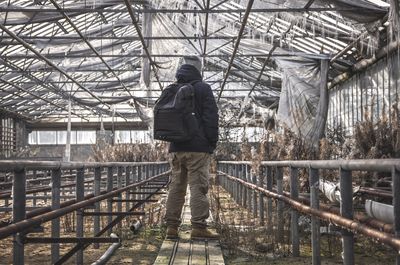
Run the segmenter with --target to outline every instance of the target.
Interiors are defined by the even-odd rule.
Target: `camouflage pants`
[[[172,166],[172,178],[169,189],[165,219],[167,226],[179,226],[181,222],[181,216],[182,210],[184,203],[188,183],[189,185],[191,197],[190,196],[191,219],[192,227],[198,228],[202,228],[206,227],[206,220],[209,216],[209,202],[207,197],[209,182],[209,173],[210,159],[211,155],[207,153],[191,152],[179,152],[173,153]]]

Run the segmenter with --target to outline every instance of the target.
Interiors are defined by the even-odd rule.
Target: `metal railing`
[[[254,163],[247,161],[218,161],[217,172],[220,184],[229,192],[237,203],[250,209],[256,217],[260,218],[260,224],[265,225],[265,214],[264,205],[266,199],[267,213],[266,224],[269,228],[274,225],[272,221],[272,200],[277,200],[276,219],[281,221],[276,222],[277,238],[278,242],[283,242],[284,232],[284,204],[288,205],[291,209],[290,234],[291,249],[293,256],[300,256],[299,213],[310,215],[311,221],[312,265],[321,265],[320,242],[320,220],[324,220],[341,227],[343,258],[343,264],[348,265],[354,264],[354,232],[361,234],[390,246],[397,252],[396,264],[400,264],[400,213],[400,159],[378,159],[376,160],[342,160],[298,161],[265,161],[260,164],[262,173],[257,176],[251,168]],[[355,213],[353,209],[353,186],[352,171],[388,172],[392,175],[392,187],[394,223],[392,225]],[[320,174],[319,170],[339,170],[339,175],[341,200],[340,201],[340,212],[319,202],[319,188]],[[299,170],[306,170],[308,174],[310,193],[309,199],[299,195]],[[283,191],[283,174],[286,169],[288,173],[290,191]]]
[[[62,264],[76,253],[76,264],[83,264],[83,250],[93,243],[96,249],[99,243],[112,243],[119,239],[112,237],[100,237],[107,232],[110,236],[112,228],[116,225],[121,226],[121,222],[125,217],[144,215],[143,206],[145,202],[155,202],[150,198],[156,194],[161,194],[160,190],[168,184],[169,166],[168,162],[119,162],[95,163],[41,161],[0,161],[0,172],[5,172],[7,177],[0,193],[0,204],[3,200],[3,207],[0,207],[0,213],[12,212],[12,221],[8,224],[0,225],[0,240],[13,236],[13,264],[18,265],[24,264],[24,244],[45,243],[51,244],[51,264]],[[60,217],[76,211],[76,220],[75,225],[76,237],[60,237]],[[51,237],[28,237],[28,233],[32,233],[42,224],[51,220]],[[84,216],[93,216],[93,237],[84,237]],[[59,243],[77,243],[74,247],[61,258]],[[106,226],[101,227],[100,221],[101,216],[107,216]],[[41,199],[45,205],[37,208],[36,202]],[[107,201],[105,209],[101,209],[101,201]],[[12,207],[8,208],[10,200]],[[136,211],[141,207],[143,211]],[[48,200],[50,204],[46,206]],[[32,207],[27,207],[28,203]]]

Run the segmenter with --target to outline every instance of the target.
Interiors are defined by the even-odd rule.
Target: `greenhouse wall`
[[[400,84],[399,61],[399,53],[395,53],[382,59],[364,71],[356,74],[345,82],[336,86],[330,90],[330,101],[327,124],[330,127],[336,128],[340,126],[348,133],[352,133],[352,129],[358,121],[364,121],[366,116],[371,117],[373,121],[381,118],[389,113],[389,111],[395,107],[399,108],[399,88]]]

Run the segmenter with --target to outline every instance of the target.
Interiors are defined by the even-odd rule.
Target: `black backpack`
[[[170,85],[165,89],[163,91],[160,97],[156,102],[154,109],[154,139],[170,142],[183,142],[192,139],[198,129],[198,125],[195,110],[195,94],[193,86],[194,82],[190,83],[174,83]]]

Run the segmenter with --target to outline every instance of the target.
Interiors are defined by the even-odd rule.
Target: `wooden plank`
[[[164,240],[164,241],[158,254],[157,258],[153,264],[154,265],[168,265],[170,261],[170,260],[173,255],[175,244],[177,244],[177,241],[168,240]]]
[[[208,264],[211,265],[225,265],[222,252],[221,247],[219,241],[215,240],[213,240],[207,242],[206,250],[207,252]]]
[[[189,260],[190,256],[190,242],[184,242],[180,241],[178,247],[175,257],[175,258],[172,264],[175,265],[188,265]]]
[[[190,260],[189,265],[206,265],[207,263],[206,250],[205,241],[199,241],[195,240],[197,241],[192,241],[192,248]]]

